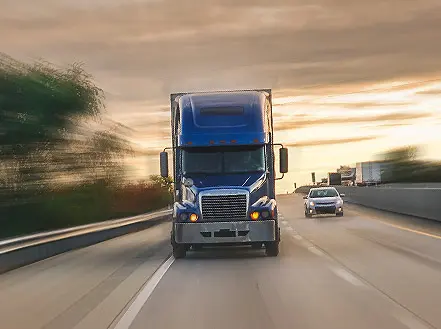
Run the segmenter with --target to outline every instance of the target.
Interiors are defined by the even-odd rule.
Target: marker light
[[[256,210],[254,213],[253,211],[250,215],[251,219],[256,220],[259,218],[259,214]]]
[[[196,222],[198,220],[198,216],[197,215],[193,213],[193,214],[190,215],[190,221],[192,222]]]

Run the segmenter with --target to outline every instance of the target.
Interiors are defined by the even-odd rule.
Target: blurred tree
[[[420,148],[417,146],[406,146],[404,147],[396,148],[384,153],[384,160],[391,162],[397,163],[398,162],[408,162],[415,161],[420,153]]]
[[[351,167],[346,165],[340,165],[340,167],[341,168],[337,169],[337,173],[340,173],[344,175],[350,175],[351,173]]]
[[[77,63],[64,70],[42,61],[34,65],[19,62],[4,54],[0,54],[0,226],[0,236],[9,236],[109,219],[118,216],[134,215],[166,206],[171,202],[171,182],[167,179],[155,179],[149,183],[127,184],[123,183],[125,172],[122,159],[126,156],[133,154],[132,145],[125,137],[121,125],[103,126],[101,114],[104,109],[102,90],[94,85],[90,76]]]
[[[160,187],[165,189],[171,193],[172,193],[173,185],[173,180],[170,176],[166,178],[159,175],[151,175],[149,178],[153,185],[160,186]]]
[[[25,189],[30,186],[32,189],[44,183],[43,179],[49,167],[48,163],[52,153],[67,143],[68,137],[74,133],[78,119],[97,118],[104,108],[103,101],[103,92],[91,82],[91,77],[77,63],[65,70],[61,70],[48,63],[42,62],[32,65],[19,62],[4,54],[0,54],[0,130],[2,137],[0,141],[0,159],[7,164],[9,168],[15,168],[15,185]]]

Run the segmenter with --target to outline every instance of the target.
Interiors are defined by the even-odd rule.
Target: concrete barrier
[[[165,221],[171,220],[171,210],[167,210],[159,212],[115,221],[108,223],[101,223],[92,227],[87,227],[58,234],[44,233],[40,239],[28,239],[24,237],[18,239],[14,239],[14,243],[5,244],[0,250],[0,274],[56,255],[69,251],[85,247],[120,236],[146,229]]]
[[[403,187],[386,186],[382,187],[354,187],[336,186],[338,191],[345,194],[345,201],[376,209],[438,221],[441,221],[441,188]],[[296,193],[305,194],[309,192],[310,186],[302,186],[296,190]]]

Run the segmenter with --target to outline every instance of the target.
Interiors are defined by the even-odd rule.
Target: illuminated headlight
[[[250,216],[252,220],[257,220],[259,217],[259,212],[255,211],[251,213]]]
[[[311,205],[309,206],[314,206],[316,204],[312,201],[311,200],[309,204]]]

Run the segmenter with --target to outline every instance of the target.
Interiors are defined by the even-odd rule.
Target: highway
[[[409,328],[414,329],[441,328],[441,224],[390,214],[353,205],[346,205],[344,218],[327,216],[310,219],[304,218],[301,197],[297,195],[282,195],[277,198],[281,215],[282,239],[280,257],[265,257],[263,251],[246,249],[209,249],[202,252],[190,252],[185,259],[174,260],[170,258],[169,234],[170,222],[155,227],[51,258],[7,273],[0,276],[0,329],[89,329],[114,328],[118,329],[175,328],[207,329],[230,328],[252,329],[317,328],[336,329]]]

